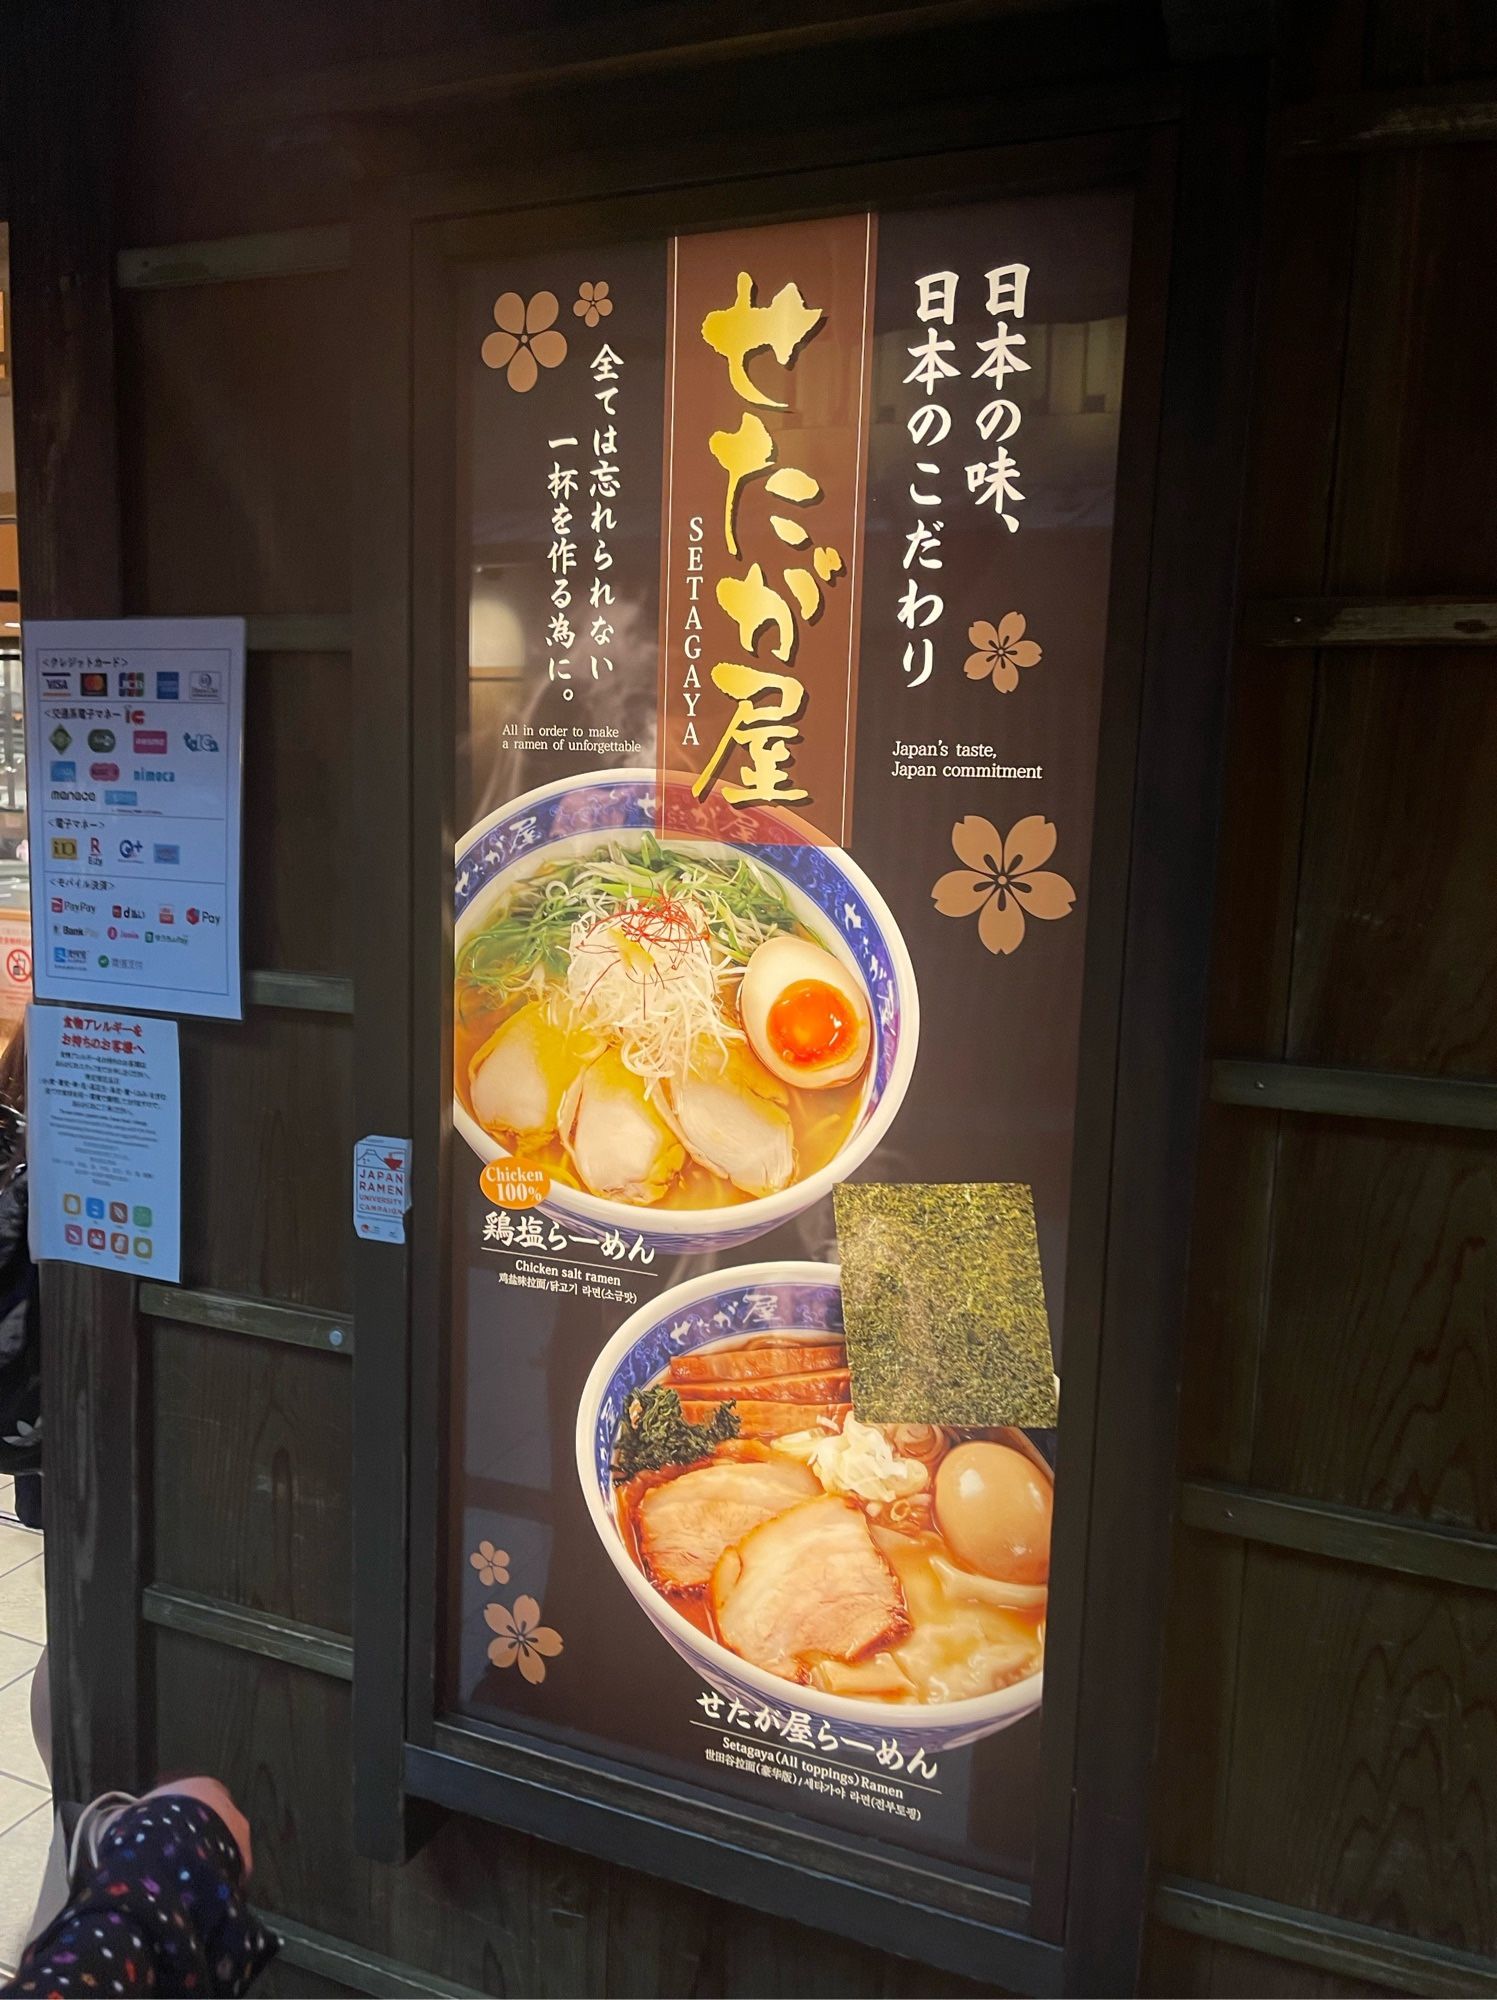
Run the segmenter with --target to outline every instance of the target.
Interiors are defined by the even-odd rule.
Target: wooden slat
[[[1332,598],[1263,599],[1246,605],[1242,635],[1249,644],[1273,648],[1304,648],[1334,646],[1379,647],[1497,647],[1497,597],[1457,600],[1418,597],[1392,597],[1363,600]]]
[[[863,44],[981,24],[1015,12],[1012,0],[926,0],[924,5],[867,5],[855,0],[823,0],[812,18],[793,0],[762,8],[750,30],[721,32],[717,12],[683,0],[669,4],[607,11],[596,21],[522,32],[296,75],[282,75],[245,91],[229,115],[245,122],[282,124],[308,119],[361,118],[507,100],[525,93],[587,83],[625,84],[629,78],[779,56],[806,58],[850,41]],[[1129,25],[1123,8],[1109,9],[1120,31]],[[743,16],[736,8],[721,15],[730,25]],[[1091,10],[1094,35],[1103,25]]]
[[[117,254],[115,277],[120,290],[138,291],[321,273],[345,269],[349,261],[349,231],[345,225],[327,225],[154,247],[124,249]]]
[[[335,975],[261,969],[248,971],[245,980],[246,997],[252,1006],[335,1014],[352,1014],[354,1004],[354,992],[352,979]]]
[[[1211,1063],[1210,1096],[1215,1103],[1355,1118],[1389,1120],[1452,1128],[1497,1130],[1497,1083],[1333,1068],[1287,1063],[1221,1059]]]
[[[1193,1528],[1333,1559],[1486,1590],[1497,1590],[1497,1537],[1468,1529],[1412,1521],[1375,1512],[1210,1481],[1186,1481],[1179,1491],[1179,1520]]]
[[[1497,136],[1497,96],[1489,79],[1476,83],[1397,91],[1359,93],[1316,99],[1285,112],[1278,121],[1277,146],[1282,155],[1294,156],[1481,141]]]
[[[352,620],[347,613],[250,615],[246,621],[246,649],[249,654],[275,652],[298,653],[349,652],[352,641]]]
[[[139,1309],[144,1316],[349,1355],[355,1349],[352,1316],[315,1312],[267,1300],[148,1282],[140,1286]]]
[[[1403,1992],[1425,1995],[1497,1995],[1497,1961],[1368,1925],[1359,1924],[1199,1882],[1165,1876],[1156,1886],[1153,1902],[1154,1917],[1174,1929]]]
[[[318,1627],[267,1614],[249,1607],[227,1604],[199,1594],[154,1584],[143,1589],[139,1611],[146,1622],[350,1682],[353,1676],[353,1644],[347,1637]]]
[[[326,1978],[365,1996],[381,1996],[383,2000],[424,2000],[424,1996],[441,1996],[441,2000],[481,2000],[481,1990],[443,1979],[350,1942],[310,1928],[274,1912],[261,1912],[263,1919],[282,1939],[281,1962]]]

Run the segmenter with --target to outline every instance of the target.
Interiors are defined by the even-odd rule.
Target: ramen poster
[[[1112,194],[851,215],[622,245],[534,252],[471,269],[458,327],[461,561],[468,586],[453,887],[450,1411],[443,1700],[449,1711],[591,1750],[664,1779],[1012,1877],[1027,1873],[1042,1706],[1057,1433],[1064,1402],[1067,1227],[1126,305],[1128,201]]]

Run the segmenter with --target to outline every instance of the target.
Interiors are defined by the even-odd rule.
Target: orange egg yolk
[[[827,1065],[852,1053],[859,1033],[856,1011],[846,995],[828,982],[809,979],[790,984],[772,1003],[767,1014],[767,1033],[771,1044],[786,1063],[810,1068]]]

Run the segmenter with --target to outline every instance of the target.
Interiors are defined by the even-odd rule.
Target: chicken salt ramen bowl
[[[654,1248],[707,1251],[747,1241],[811,1206],[865,1159],[893,1121],[914,1067],[919,1008],[911,960],[882,897],[841,849],[774,839],[790,825],[760,808],[736,814],[681,789],[672,816],[704,830],[659,835],[655,773],[626,771],[566,779],[528,794],[476,825],[456,849],[454,994],[454,1125],[482,1162],[514,1159],[547,1173],[546,1212],[584,1231],[638,1233]]]
[[[973,1742],[1034,1711],[1041,1702],[1053,1478],[1044,1456],[1021,1430],[861,1424],[851,1407],[837,1266],[817,1263],[772,1263],[720,1271],[676,1288],[633,1315],[601,1352],[581,1396],[576,1439],[579,1478],[595,1529],[624,1585],[663,1637],[715,1690],[752,1708],[896,1735],[903,1748],[949,1749]]]

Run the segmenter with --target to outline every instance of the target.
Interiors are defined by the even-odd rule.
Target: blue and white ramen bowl
[[[796,915],[859,979],[870,1000],[874,1042],[855,1123],[841,1149],[827,1164],[774,1194],[712,1208],[672,1208],[621,1203],[554,1181],[542,1208],[562,1224],[596,1237],[613,1228],[660,1250],[704,1252],[746,1243],[809,1208],[857,1168],[883,1139],[906,1093],[916,1054],[920,1011],[912,961],[886,905],[864,873],[839,847],[718,841],[692,834],[692,848],[710,855],[749,856],[781,884]],[[583,857],[606,840],[627,847],[656,832],[658,786],[654,771],[625,770],[564,779],[530,792],[479,822],[457,844],[455,860],[455,953],[490,918],[506,894],[544,863]],[[504,1157],[504,1146],[475,1120],[454,1091],[453,1125],[484,1163]]]
[[[992,1694],[940,1704],[894,1704],[796,1686],[751,1664],[700,1630],[655,1589],[627,1550],[617,1515],[611,1473],[614,1442],[626,1398],[663,1378],[674,1356],[772,1331],[842,1334],[840,1267],[824,1262],[768,1262],[716,1271],[671,1289],[630,1317],[601,1351],[582,1392],[576,1428],[577,1467],[586,1505],[600,1540],[624,1584],[651,1623],[712,1690],[760,1718],[765,1710],[782,1723],[807,1716],[813,1735],[822,1727],[842,1739],[894,1738],[906,1759],[918,1747],[932,1755],[976,1742],[1038,1709],[1042,1697],[1042,1669]],[[1017,1430],[1003,1435],[1049,1473],[1040,1457]]]

